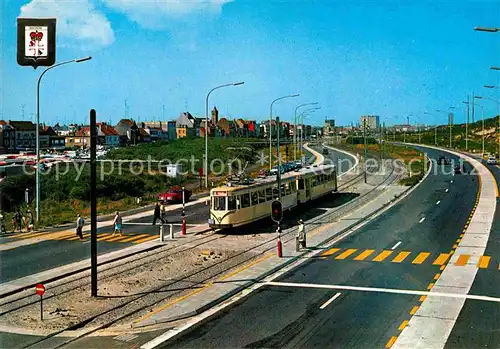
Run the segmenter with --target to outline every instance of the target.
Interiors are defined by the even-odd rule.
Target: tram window
[[[258,203],[258,193],[257,191],[253,191],[251,194],[251,205],[257,205]]]
[[[290,195],[291,193],[291,188],[289,183],[288,183],[286,184],[285,185],[285,195]]]
[[[297,191],[296,188],[296,183],[295,181],[290,183],[291,190],[292,192],[296,192]]]
[[[285,185],[283,184],[282,183],[280,188],[281,190],[281,196],[285,196],[286,194]]]
[[[299,190],[303,190],[305,187],[304,179],[302,178],[300,178],[298,182],[299,183],[298,188],[299,186]]]
[[[250,206],[250,195],[251,194],[247,193],[240,196],[241,198],[241,208],[245,208]]]
[[[276,184],[274,187],[273,185],[272,192],[273,194],[273,198],[278,198],[279,196],[278,188]]]
[[[265,190],[260,190],[259,193],[259,203],[263,203],[266,202],[266,194]]]
[[[266,201],[268,201],[272,200],[273,196],[272,193],[272,188],[268,187],[270,188],[266,188]]]
[[[225,206],[225,197],[213,197],[213,209],[216,211],[223,211],[226,209]]]
[[[229,197],[228,198],[228,210],[235,210],[236,208],[236,198],[235,196],[231,196]]]

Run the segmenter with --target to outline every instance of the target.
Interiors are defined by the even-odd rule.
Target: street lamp
[[[490,69],[493,70],[500,70],[500,67],[495,66],[491,66]]]
[[[294,136],[293,140],[294,148],[294,161],[296,161],[297,140],[297,110],[302,107],[305,106],[311,105],[315,105],[320,104],[317,102],[313,102],[309,103],[306,103],[298,105],[295,110],[294,117]]]
[[[270,109],[269,130],[269,155],[270,171],[272,168],[272,109],[273,105],[275,102],[283,99],[297,97],[301,95],[299,94],[293,94],[291,95],[286,95],[278,98],[272,101],[270,105]],[[280,130],[280,129],[279,125],[277,125],[277,131],[279,134]],[[278,158],[281,154],[277,154]]]
[[[303,135],[304,119],[306,116],[315,111],[321,109],[321,107],[316,107],[314,108],[306,109],[306,110],[302,112],[299,116],[301,127],[299,142],[299,148],[301,151],[302,153],[303,141]],[[302,159],[302,155],[301,158],[301,163],[303,162]]]
[[[496,89],[500,88],[500,87],[492,85],[484,85],[483,87],[492,89]]]
[[[484,126],[484,109],[482,105],[478,104],[473,102],[472,104],[481,108],[482,114],[482,156],[484,156],[485,146]],[[476,99],[477,96],[473,97]]]
[[[438,128],[437,122],[434,128],[435,138],[435,146],[437,146],[437,126]],[[433,116],[433,115],[427,112],[424,112],[425,115],[428,115]]]
[[[443,113],[448,116],[449,136],[449,148],[453,147],[452,146],[452,121],[449,116],[450,115],[449,113],[451,112],[447,111],[439,110],[435,110],[436,112]],[[451,106],[447,109],[452,109],[456,108],[453,106]],[[467,138],[466,136],[466,140],[467,142]],[[436,138],[436,135],[435,136]]]
[[[235,83],[230,83],[217,86],[211,89],[208,93],[206,97],[205,124],[205,152],[204,167],[205,183],[205,187],[208,188],[208,109],[209,97],[212,92],[218,89],[225,87],[234,86],[238,86],[244,84],[244,82],[237,82]]]
[[[43,76],[50,70],[57,67],[71,63],[79,63],[87,61],[92,59],[91,56],[65,61],[51,66],[45,69],[42,73],[38,79],[37,85],[36,96],[36,158],[37,156],[36,166],[36,219],[38,223],[40,219],[40,178],[39,174],[40,170],[40,153],[39,130],[40,119],[39,106],[39,93],[41,81]]]
[[[490,32],[496,32],[500,31],[500,28],[484,27],[476,27],[473,29],[477,31]]]
[[[476,99],[483,99],[492,101],[496,103],[497,103],[498,108],[499,126],[499,131],[500,129],[500,101],[487,97],[479,96],[475,96]],[[497,146],[498,150],[497,150],[500,155],[500,139],[497,133]],[[498,131],[497,132],[498,134]]]

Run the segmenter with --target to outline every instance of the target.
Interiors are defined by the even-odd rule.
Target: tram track
[[[259,257],[275,248],[275,235],[273,237],[244,250],[230,257],[220,261],[220,263],[209,266],[196,271],[177,280],[162,285],[137,296],[107,310],[95,315],[76,324],[52,333],[26,346],[26,348],[37,346],[65,332],[84,327],[92,322],[96,322],[101,318],[114,312],[116,315],[112,320],[106,321],[86,331],[75,337],[69,337],[64,343],[60,343],[54,348],[59,348],[102,329],[107,328],[118,322],[122,321],[135,315],[166,300],[181,294],[185,291],[185,287],[179,289],[178,286],[189,280],[189,288],[200,287],[204,287],[206,283],[215,279],[235,268],[236,268]],[[393,184],[399,177],[399,174],[394,175],[394,168],[392,168],[390,174],[382,181],[367,192],[335,210],[332,210],[317,217],[307,222],[307,224],[314,224],[326,219],[330,222],[345,214],[346,210],[351,210],[354,205],[358,206],[373,199],[376,195],[381,186]],[[295,239],[295,227],[285,229],[282,233],[282,240],[285,242],[291,241]],[[168,297],[164,297],[162,293],[173,289],[179,290],[170,292]],[[250,257],[243,257],[256,250],[260,251],[257,254]],[[351,186],[360,179],[356,178],[350,181]],[[133,306],[134,303],[139,303],[139,301],[146,301],[141,305]],[[224,264],[222,270],[215,270],[217,265],[219,267]],[[213,272],[207,276],[203,274],[209,270]],[[132,305],[131,308],[124,312],[127,305]],[[200,246],[210,243],[207,241],[199,244]]]

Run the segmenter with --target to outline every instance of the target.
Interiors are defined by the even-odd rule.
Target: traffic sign
[[[36,294],[40,296],[42,296],[45,292],[45,288],[43,284],[37,284],[35,288]]]

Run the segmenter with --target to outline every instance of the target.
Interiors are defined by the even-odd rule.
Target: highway
[[[71,263],[87,259],[90,255],[90,239],[86,233],[86,241],[79,241],[74,233],[70,232],[60,239],[60,234],[42,234],[48,239],[39,242],[0,252],[2,262],[0,283],[3,283]],[[152,226],[152,211],[150,216],[128,221],[124,218],[125,223],[135,223],[139,225],[132,225],[124,224],[124,236],[111,238],[112,226],[107,226],[98,229],[98,255],[115,251],[158,238],[158,227]],[[187,223],[192,224],[206,224],[208,215],[208,206],[203,202],[186,207]],[[341,152],[331,151],[327,157],[336,163],[340,160],[344,169],[348,169],[347,165],[349,162],[341,160],[352,157]],[[167,221],[180,223],[181,209],[179,208],[167,212]],[[0,237],[0,245],[20,239],[15,235],[8,237]],[[262,223],[251,228],[267,229],[266,225]],[[26,234],[21,237],[30,237]],[[321,147],[317,148],[321,152]]]
[[[392,338],[398,335],[424,299],[416,295],[404,295],[381,292],[364,292],[349,290],[333,290],[300,287],[300,285],[316,284],[375,287],[384,289],[421,290],[429,289],[441,270],[440,254],[450,252],[464,228],[474,207],[479,186],[477,176],[455,175],[439,172],[431,173],[414,192],[380,216],[321,255],[275,281],[280,282],[295,283],[297,287],[265,286],[249,296],[245,301],[197,328],[165,344],[163,348],[226,348],[245,347],[314,348],[318,347],[339,348],[377,348],[390,347]],[[499,343],[498,334],[487,333],[488,329],[498,331],[498,305],[486,302],[480,303],[467,301],[448,343],[450,348],[455,348],[454,343],[461,342],[461,347],[480,347],[480,343]],[[480,270],[473,288],[491,295],[498,295],[498,287],[493,293],[494,283],[490,282],[490,274],[497,270]],[[486,327],[482,330],[483,340],[471,327],[471,323]],[[481,310],[489,310],[488,325],[478,324],[486,318],[480,316]],[[442,152],[435,150],[425,150],[430,157],[436,159]],[[498,243],[489,245],[489,253],[498,252]],[[462,340],[464,336],[475,339]]]

